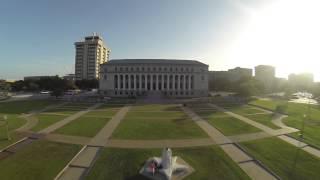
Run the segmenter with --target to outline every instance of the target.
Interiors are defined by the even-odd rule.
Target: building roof
[[[109,61],[104,64],[170,64],[187,65],[195,65],[208,66],[208,65],[196,60],[187,60],[169,59],[113,59]]]

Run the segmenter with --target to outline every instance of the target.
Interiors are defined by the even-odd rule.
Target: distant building
[[[301,73],[299,74],[291,74],[288,76],[288,80],[289,84],[298,90],[306,90],[310,88],[313,84],[314,82],[314,78],[313,74],[309,73]]]
[[[259,65],[255,67],[255,78],[263,84],[267,92],[269,92],[273,90],[275,81],[275,67],[267,65]]]
[[[216,80],[227,80],[230,82],[234,82],[239,81],[239,80],[244,78],[248,78],[252,77],[252,69],[246,68],[237,67],[233,69],[229,69],[228,71],[210,71],[209,74],[209,80],[215,81]]]
[[[101,70],[99,84],[99,89],[101,93],[111,97],[118,96],[122,97],[131,96],[137,96],[150,94],[156,94],[171,97],[193,97],[208,96],[208,65],[194,60],[179,60],[157,59],[121,59],[119,60],[111,60],[101,65]]]
[[[50,78],[57,77],[55,76],[26,76],[25,78],[24,76],[24,81],[36,81],[41,79]]]
[[[110,50],[107,48],[103,41],[102,37],[95,35],[91,36],[89,36],[85,37],[84,41],[79,42],[75,42],[75,76],[76,80],[89,79],[98,79],[99,77],[100,65],[108,61],[109,57]]]
[[[75,81],[75,74],[68,74],[64,76],[63,75],[63,79],[65,79],[71,81]]]

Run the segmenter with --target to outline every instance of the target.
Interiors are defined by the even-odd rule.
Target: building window
[[[144,67],[142,67],[142,71],[144,71]]]
[[[117,67],[115,67],[115,72],[117,72]]]
[[[126,66],[125,71],[128,72],[128,67],[127,68]]]
[[[107,80],[107,75],[104,75],[104,80]]]
[[[205,79],[204,75],[202,75],[201,78],[202,81],[206,80]]]

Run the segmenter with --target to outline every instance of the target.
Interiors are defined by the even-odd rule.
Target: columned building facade
[[[101,65],[100,80],[100,92],[107,96],[116,97],[137,96],[155,93],[161,94],[166,96],[179,97],[193,97],[208,96],[208,65],[202,63],[198,61],[190,60],[179,60],[157,59],[121,59],[119,60],[111,60]]]

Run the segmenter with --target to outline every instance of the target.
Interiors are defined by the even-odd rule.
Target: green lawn
[[[26,113],[33,110],[37,110],[45,108],[47,106],[52,105],[57,103],[59,103],[55,101],[39,100],[29,100],[27,101],[20,101],[4,102],[0,102],[0,113],[5,114],[17,114]]]
[[[26,123],[26,120],[23,118],[19,117],[19,115],[15,114],[6,114],[8,123],[8,126],[10,131],[13,130],[14,130],[20,127]],[[3,120],[3,118],[4,114],[1,114],[0,112],[0,119]]]
[[[320,133],[319,128],[320,130],[320,106],[312,105],[308,106],[310,107],[310,111],[307,104],[300,104],[277,100],[256,100],[249,103],[254,104],[274,111],[278,104],[279,105],[287,105],[287,107],[286,112],[289,116],[283,120],[284,123],[289,126],[299,129],[303,128],[302,127],[303,122],[305,123],[304,136],[304,141],[313,145],[320,147]],[[311,112],[309,117],[307,116],[303,116],[310,113],[307,112]],[[297,133],[293,133],[292,135],[297,137]]]
[[[245,106],[244,107],[242,106],[240,107],[239,107],[228,109],[231,111],[237,114],[243,115],[252,114],[260,113],[264,113],[264,111],[258,109],[253,107]]]
[[[23,135],[22,137],[22,135],[15,132],[11,131],[9,135],[11,139],[9,140],[7,139],[7,135],[5,129],[2,128],[4,127],[0,127],[0,150],[18,141],[24,137]]]
[[[223,133],[224,135],[229,136],[243,134],[251,133],[260,132],[261,130],[244,122],[243,122],[240,120],[230,116],[229,117],[215,118],[207,118],[206,120],[213,126]]]
[[[110,118],[94,117],[86,116],[84,115],[79,118],[75,120],[74,120],[62,127],[56,130],[55,133],[70,135],[78,136],[93,137],[99,132],[99,130],[103,128],[106,123],[110,120]]]
[[[65,118],[69,116],[63,115],[59,115],[39,114],[34,117],[39,120],[38,123],[30,130],[37,132],[43,129],[48,127],[53,124],[59,121],[64,119]]]
[[[259,114],[255,115],[242,115],[245,117],[249,118],[249,119],[257,122],[269,127],[269,128],[276,129],[280,129],[280,127],[276,126],[272,121],[273,114]]]
[[[128,112],[126,116],[112,134],[112,138],[117,139],[181,139],[198,138],[207,137],[206,133],[201,130],[177,105],[162,105],[156,104],[154,105],[143,105],[134,107]]]
[[[159,104],[150,104],[146,105],[140,105],[134,106],[132,107],[132,111],[145,111],[143,112],[148,111],[178,111],[182,110],[178,107],[180,105],[174,104],[165,104],[167,105]]]
[[[203,110],[198,111],[200,110],[194,110],[194,112],[195,112],[202,117],[210,118],[219,117],[225,117],[230,116],[225,113],[221,111],[217,111]]]
[[[99,110],[94,110],[88,113],[85,114],[88,116],[96,116],[107,117],[111,117],[115,115],[118,111],[119,110],[114,109],[112,110],[103,110],[105,111]]]
[[[150,118],[144,117],[141,118],[137,117],[128,117],[123,120],[112,134],[112,138],[117,139],[178,139],[201,138],[208,136],[190,119],[186,117],[182,118],[172,118],[168,119],[159,117]]]
[[[93,180],[107,179],[120,180],[148,180],[137,173],[149,157],[157,156],[161,156],[161,149],[128,149],[108,148],[102,150],[96,162],[86,178],[84,179]],[[213,146],[215,147],[192,148],[188,149],[173,149],[173,154],[181,157],[192,166],[196,170],[191,175],[185,178],[187,180],[204,180],[217,179],[222,180],[226,179],[230,180],[235,179],[250,179],[219,147]]]
[[[27,113],[34,110],[39,110],[51,105],[58,103],[58,102],[53,101],[39,100],[29,100],[27,101],[20,101],[4,102],[0,102],[0,117],[2,121],[3,115],[6,115],[8,119],[8,122],[11,140],[7,140],[6,127],[4,126],[0,127],[0,149],[1,149],[23,138],[23,136],[12,131],[22,126],[27,122],[24,118],[18,117],[23,113]]]
[[[37,179],[46,180],[53,179],[64,167],[73,157],[80,149],[80,146],[67,144],[49,142],[45,141],[37,141],[30,145],[13,155],[0,161],[0,169],[1,179],[20,180],[33,180]]]
[[[246,142],[240,144],[252,155],[259,160],[269,168],[283,179],[291,180],[295,180],[320,179],[320,159],[307,153],[303,151],[299,151],[296,161],[295,169],[294,166],[295,159],[297,154],[296,147],[293,146],[277,138],[268,138],[266,139],[258,140]]]

